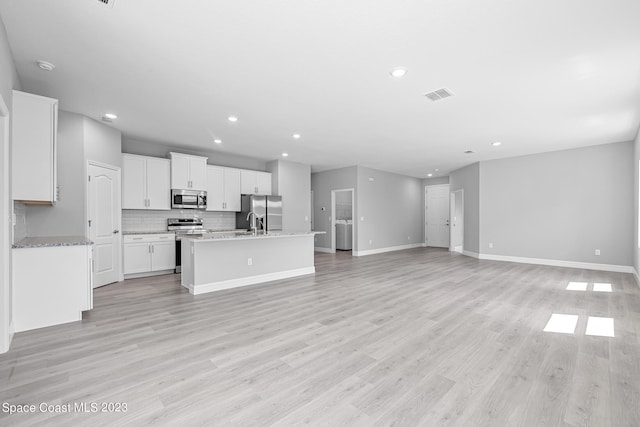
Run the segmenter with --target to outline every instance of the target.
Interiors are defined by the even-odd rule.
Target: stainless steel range
[[[168,225],[167,227],[168,231],[174,231],[176,236],[176,266],[175,273],[181,273],[181,241],[184,236],[196,236],[205,234],[206,232],[203,225],[203,220],[200,218],[194,217],[196,218],[169,218],[167,221]]]

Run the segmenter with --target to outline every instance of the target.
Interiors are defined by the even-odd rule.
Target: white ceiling
[[[398,0],[253,0],[215,1],[116,0],[112,9],[95,0],[0,0],[0,15],[5,24],[23,90],[60,99],[60,108],[98,119],[107,111],[120,116],[113,124],[126,138],[250,156],[271,161],[287,151],[289,160],[311,164],[314,171],[357,164],[418,177],[439,169],[438,176],[475,161],[584,146],[632,140],[640,124],[640,0],[562,0],[523,1],[503,0],[468,1]],[[433,103],[422,94],[443,87],[449,88],[456,96]],[[388,73],[396,66],[405,66],[409,73],[402,79],[392,79]],[[55,71],[47,73],[35,66],[38,59],[55,63]],[[230,114],[240,117],[235,125],[226,119]],[[213,136],[223,139],[221,146],[212,143]],[[301,140],[292,139],[293,132],[302,134]],[[502,141],[502,147],[491,147],[493,141]],[[468,148],[477,154],[462,154]]]

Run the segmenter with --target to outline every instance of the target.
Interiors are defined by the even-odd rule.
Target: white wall
[[[267,170],[272,173],[272,187],[273,193],[282,196],[283,212],[283,231],[288,232],[305,232],[310,231],[310,206],[311,174],[310,165],[287,161],[277,160],[267,163]]]
[[[464,198],[463,202],[464,208],[464,238],[463,247],[464,251],[475,253],[479,253],[480,217],[480,163],[475,163],[466,167],[456,170],[449,175],[450,191],[453,192],[460,189],[464,189]]]
[[[356,188],[357,184],[357,167],[353,166],[351,167],[343,168],[315,173],[311,174],[311,188],[314,193],[314,227],[315,231],[325,231],[327,234],[315,235],[315,246],[321,248],[330,249],[332,240],[333,232],[331,225],[331,191],[341,189]],[[353,231],[355,236],[357,236],[357,223],[354,221]],[[357,251],[357,239],[353,249]],[[357,206],[355,209],[357,217]],[[355,195],[357,198],[357,189]]]
[[[121,167],[122,136],[120,131],[107,125],[83,116],[84,120],[84,137],[85,159],[117,167]]]
[[[625,142],[483,162],[480,166],[480,253],[520,257],[628,266],[632,265],[632,223],[633,143]],[[596,248],[602,252],[600,256],[595,255]],[[493,248],[489,248],[488,243],[493,243]]]
[[[632,210],[633,219],[632,242],[633,264],[635,271],[636,279],[640,285],[640,277],[637,276],[640,272],[640,252],[639,248],[640,244],[640,210],[639,206],[640,202],[640,128],[633,144],[633,149],[634,153],[633,158],[633,198],[633,212]]]
[[[424,243],[423,209],[424,209],[422,180],[415,178],[358,166],[357,173],[356,212],[354,221],[357,225],[357,252],[411,245]]]

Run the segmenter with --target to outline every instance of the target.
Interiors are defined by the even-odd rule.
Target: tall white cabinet
[[[12,189],[13,199],[30,204],[53,204],[57,199],[57,138],[58,100],[13,90],[12,140]]]
[[[207,181],[206,183],[207,161],[207,157],[194,156],[185,154],[170,152],[171,164],[171,189],[184,189],[206,191]]]
[[[122,154],[122,209],[171,210],[170,195],[170,188],[171,166],[170,160],[150,157],[127,154]]]
[[[234,211],[239,212],[241,209],[241,170],[216,166],[207,166],[207,211]]]

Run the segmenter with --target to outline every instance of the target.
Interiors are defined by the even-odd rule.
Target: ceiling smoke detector
[[[424,94],[428,98],[432,101],[436,101],[453,96],[454,94],[449,89],[445,88],[443,88]]]
[[[51,63],[46,61],[40,60],[36,61],[36,62],[39,68],[45,71],[51,71],[56,67]]]
[[[98,2],[107,7],[112,8],[115,2],[115,0],[98,0]]]

